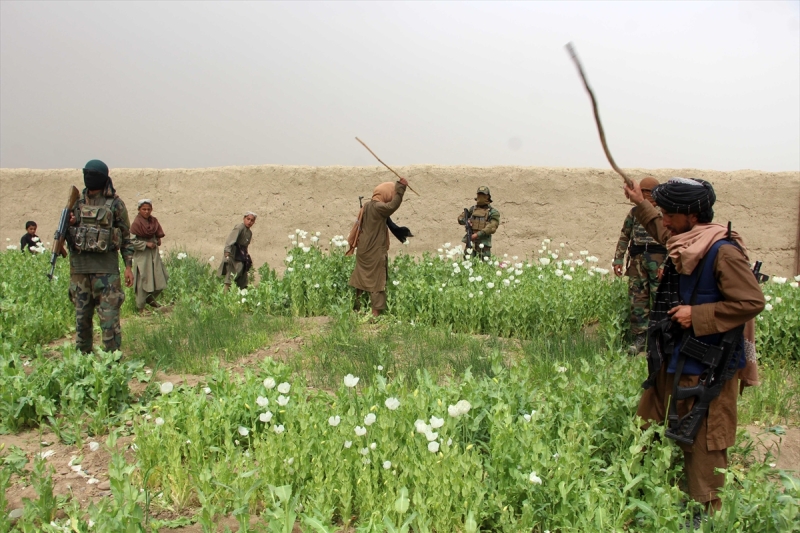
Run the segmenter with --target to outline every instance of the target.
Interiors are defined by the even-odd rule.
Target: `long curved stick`
[[[633,186],[632,180],[618,167],[613,158],[607,145],[604,132],[599,115],[596,99],[592,90],[589,85],[580,61],[572,43],[565,45],[569,53],[578,70],[586,90],[589,94],[592,103],[594,115],[603,149],[608,160],[612,167],[624,180],[629,187]]]
[[[401,176],[385,163],[381,159],[362,141],[358,137],[354,138],[365,147],[377,160],[389,170],[397,176],[397,177],[402,179],[402,176]],[[419,196],[419,194],[412,188],[408,184],[407,188]]]

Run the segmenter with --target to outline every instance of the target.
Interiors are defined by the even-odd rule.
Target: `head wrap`
[[[478,199],[477,195],[484,194],[487,196],[487,202],[490,203],[492,202],[490,190],[487,186],[480,186],[477,190],[476,197],[475,199],[479,206],[480,205],[487,205],[482,202],[479,202]]]
[[[144,204],[149,204],[152,208],[152,201],[149,199],[140,199],[137,204],[137,208],[140,207]]]
[[[395,192],[395,182],[384,182],[374,188],[371,200],[386,203],[392,202]],[[363,215],[363,206],[359,211],[355,222],[348,236],[347,240],[349,248],[345,255],[352,255],[356,249],[361,231]],[[389,230],[387,226],[387,249],[388,251],[389,240],[388,238]]]
[[[91,160],[83,167],[84,181],[85,185],[88,190],[97,190],[104,189],[109,179],[109,170],[106,164],[99,160]]]
[[[667,183],[659,185],[652,190],[652,196],[658,206],[668,213],[695,214],[711,210],[717,197],[711,184],[703,180],[676,177],[671,179]]]
[[[254,219],[257,218],[257,214],[251,211],[248,211],[244,213],[243,217],[252,216]]]

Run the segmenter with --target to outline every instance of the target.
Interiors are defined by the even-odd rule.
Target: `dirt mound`
[[[265,261],[281,270],[288,235],[297,228],[321,232],[324,244],[334,235],[347,234],[358,210],[358,196],[370,197],[374,186],[394,177],[381,167],[248,166],[199,169],[112,169],[113,181],[133,217],[138,199],[149,198],[154,201],[154,213],[166,231],[165,248],[179,247],[219,261],[224,239],[247,209],[259,213],[250,252],[257,266]],[[403,248],[411,254],[434,251],[445,242],[459,243],[462,229],[455,221],[462,208],[471,205],[477,186],[488,185],[503,220],[494,240],[494,253],[523,256],[534,255],[542,240],[549,237],[556,243],[566,242],[568,251],[588,250],[601,259],[600,267],[610,264],[625,214],[630,208],[621,191],[621,179],[610,170],[562,168],[438,166],[422,165],[397,168],[421,195],[409,192],[394,221],[411,228],[415,236],[406,248],[393,241],[392,254]],[[682,169],[632,170],[630,174],[638,179],[650,174],[661,180],[677,175],[703,178],[713,183],[717,191],[716,221],[733,221],[733,227],[744,236],[754,258],[764,261],[763,272],[785,276],[793,274],[800,190],[800,172],[770,173],[750,170],[723,172]],[[70,184],[82,186],[82,175],[78,169],[54,170],[0,169],[0,237],[18,245],[27,219],[36,220],[42,240],[50,241]]]

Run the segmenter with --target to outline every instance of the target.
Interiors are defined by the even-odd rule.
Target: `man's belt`
[[[663,245],[656,243],[649,243],[641,245],[630,244],[629,249],[629,256],[636,256],[646,252],[653,254],[667,254],[667,249]]]

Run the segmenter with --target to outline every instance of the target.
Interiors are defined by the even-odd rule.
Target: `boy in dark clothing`
[[[37,253],[34,248],[38,249],[41,245],[39,238],[36,234],[37,224],[33,221],[28,221],[26,224],[26,233],[21,237],[20,246],[20,250],[24,253],[26,246],[31,254]]]

